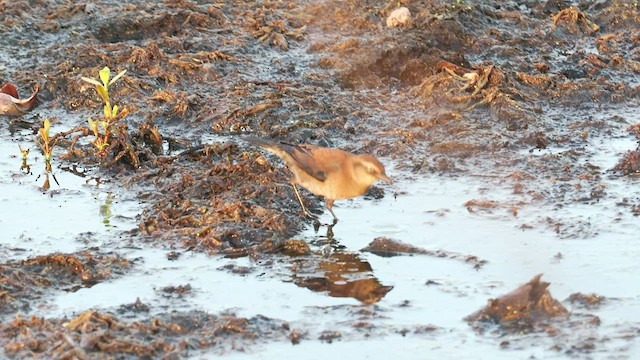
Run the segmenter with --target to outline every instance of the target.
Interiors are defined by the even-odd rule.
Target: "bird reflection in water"
[[[316,292],[324,292],[333,297],[350,297],[358,300],[367,305],[375,303],[381,300],[393,287],[382,285],[378,279],[373,276],[371,265],[360,258],[358,254],[346,252],[335,252],[326,257],[319,257],[316,261],[308,259],[297,263],[293,268],[293,282],[300,287],[304,287]]]

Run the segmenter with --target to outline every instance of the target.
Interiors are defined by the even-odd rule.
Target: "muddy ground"
[[[41,156],[35,139],[45,117],[51,120],[52,135],[58,134],[53,160],[56,172],[81,177],[87,186],[108,190],[139,204],[140,211],[125,228],[110,232],[102,247],[85,233],[85,246],[79,251],[58,250],[23,259],[25,245],[3,244],[0,297],[0,340],[6,357],[79,358],[109,357],[185,357],[198,351],[251,352],[274,343],[332,342],[345,337],[338,331],[315,332],[305,321],[294,326],[257,308],[253,317],[237,316],[232,310],[211,314],[195,306],[150,310],[145,301],[115,302],[102,309],[77,307],[72,315],[52,316],[48,312],[53,296],[127,277],[143,260],[126,257],[113,248],[117,242],[131,248],[161,249],[169,261],[188,264],[192,254],[206,254],[212,259],[248,258],[244,266],[231,263],[216,270],[222,273],[279,276],[282,266],[288,269],[291,283],[328,297],[356,299],[352,310],[337,307],[330,317],[356,319],[349,327],[368,334],[357,339],[381,340],[384,333],[417,333],[447,342],[446,331],[427,323],[400,329],[372,319],[382,317],[376,305],[395,289],[373,275],[355,279],[350,274],[370,274],[374,269],[358,248],[350,248],[347,234],[332,248],[323,226],[312,244],[299,234],[310,229],[287,182],[289,175],[279,162],[242,140],[243,135],[337,147],[378,156],[401,187],[377,186],[362,200],[361,220],[368,216],[364,209],[386,199],[411,195],[412,189],[442,181],[468,179],[483,188],[479,196],[452,205],[484,220],[520,218],[519,230],[547,231],[556,242],[592,239],[615,223],[637,234],[636,216],[640,213],[637,179],[640,169],[638,99],[640,92],[640,15],[637,3],[629,1],[347,1],[217,1],[128,1],[0,1],[0,84],[13,83],[24,98],[37,83],[40,89],[37,108],[19,117],[1,116],[2,142],[13,142],[15,163],[20,164],[17,142],[30,141],[31,158]],[[571,328],[597,326],[588,312],[566,323],[526,330],[558,338],[545,349],[558,356],[607,357],[607,335],[596,336],[589,330],[567,340]],[[129,112],[115,121],[107,149],[98,152],[87,118],[101,118],[103,101],[81,76],[96,78],[104,66],[127,73],[109,89],[112,102]],[[486,259],[481,254],[424,250],[409,247],[410,252],[465,264],[465,271],[484,272]],[[597,210],[604,203],[614,220],[606,223],[562,212],[574,206]],[[187,283],[156,290],[176,302],[199,294]],[[411,23],[393,29],[386,26],[387,16],[401,4],[411,10]],[[597,153],[626,140],[609,167],[596,162]],[[492,348],[499,353],[515,342],[521,350],[537,339],[509,338]],[[634,344],[640,323],[635,323],[614,336]],[[306,192],[303,199],[313,213],[323,214],[322,202]],[[44,193],[66,186],[56,179]],[[619,357],[633,356],[633,347],[626,347]],[[630,297],[637,298],[637,285],[629,284]],[[447,210],[436,209],[436,217],[447,217]],[[534,272],[515,283],[520,285],[532,279]],[[402,347],[402,337],[388,346]],[[633,243],[624,251],[638,253]],[[342,222],[334,230],[339,239]]]

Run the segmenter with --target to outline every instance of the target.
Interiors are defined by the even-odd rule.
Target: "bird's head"
[[[389,185],[393,182],[386,176],[384,165],[372,155],[358,155],[354,160],[353,164],[354,172],[357,181],[362,184],[369,186],[379,180],[383,181]]]

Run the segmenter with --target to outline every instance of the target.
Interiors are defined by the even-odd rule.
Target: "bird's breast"
[[[362,184],[356,181],[351,174],[337,172],[329,174],[324,181],[320,181],[312,177],[305,173],[301,172],[295,175],[298,184],[312,193],[317,196],[322,196],[326,198],[335,200],[352,198],[365,194],[371,184]]]

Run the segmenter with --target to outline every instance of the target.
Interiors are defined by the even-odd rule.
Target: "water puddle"
[[[599,222],[598,233],[587,239],[559,240],[554,232],[542,226],[522,231],[522,224],[554,210],[546,208],[524,207],[515,218],[508,209],[499,209],[489,216],[469,212],[464,203],[477,198],[503,201],[516,197],[498,184],[490,184],[484,179],[453,179],[435,176],[419,179],[391,172],[398,180],[382,200],[340,201],[334,208],[341,221],[334,229],[335,243],[329,254],[305,261],[303,266],[287,258],[274,258],[266,264],[243,258],[234,259],[186,253],[174,262],[166,258],[170,250],[149,249],[121,249],[126,257],[143,259],[129,276],[57,296],[48,306],[49,317],[72,316],[86,308],[103,309],[140,300],[151,307],[151,313],[195,309],[216,313],[230,311],[239,316],[250,317],[258,314],[287,321],[293,329],[304,329],[306,339],[321,339],[328,333],[338,332],[340,336],[332,341],[303,341],[297,346],[277,343],[253,349],[260,358],[272,358],[280,354],[312,351],[316,359],[338,351],[375,357],[390,351],[387,341],[392,338],[402,342],[402,355],[407,358],[422,358],[420,349],[444,356],[453,348],[457,354],[471,356],[480,349],[498,359],[529,356],[552,358],[559,355],[552,340],[539,334],[529,335],[540,342],[540,346],[498,350],[504,338],[478,335],[461,319],[480,308],[489,299],[507,293],[536,274],[543,273],[554,297],[562,300],[577,292],[601,294],[612,301],[591,313],[602,318],[603,326],[594,332],[618,339],[607,345],[609,353],[630,351],[622,335],[640,323],[640,286],[633,285],[640,274],[636,261],[640,253],[636,235],[640,226],[631,219],[624,219],[625,231],[609,229],[604,222]],[[379,236],[394,238],[418,247],[476,256],[489,261],[480,270],[463,261],[421,255],[384,257],[358,251]],[[560,216],[596,219],[611,217],[609,208],[592,208],[588,215],[569,205]],[[327,245],[323,227],[317,232],[310,228],[299,236],[311,244],[320,253]],[[383,288],[378,294],[381,300],[372,307],[363,307],[359,299],[372,290]],[[165,287],[190,286],[188,294],[181,296],[167,294]],[[370,337],[365,348],[360,342]],[[322,220],[329,220],[330,216],[324,213]]]
[[[139,210],[137,202],[124,200],[117,194],[96,185],[91,174],[95,174],[95,170],[78,168],[63,168],[54,163],[54,172],[49,178],[50,190],[45,192],[42,188],[46,180],[43,158],[30,136],[18,136],[10,140],[5,139],[0,144],[0,185],[2,189],[0,200],[5,205],[0,208],[0,224],[3,236],[2,246],[17,251],[9,257],[16,260],[57,252],[71,253],[90,246],[99,246],[122,230],[128,229],[134,226],[132,220]],[[18,144],[30,151],[27,162],[29,169],[21,169],[22,162]],[[4,262],[9,259],[5,249],[2,253]],[[82,176],[74,174],[68,170],[78,171]]]

